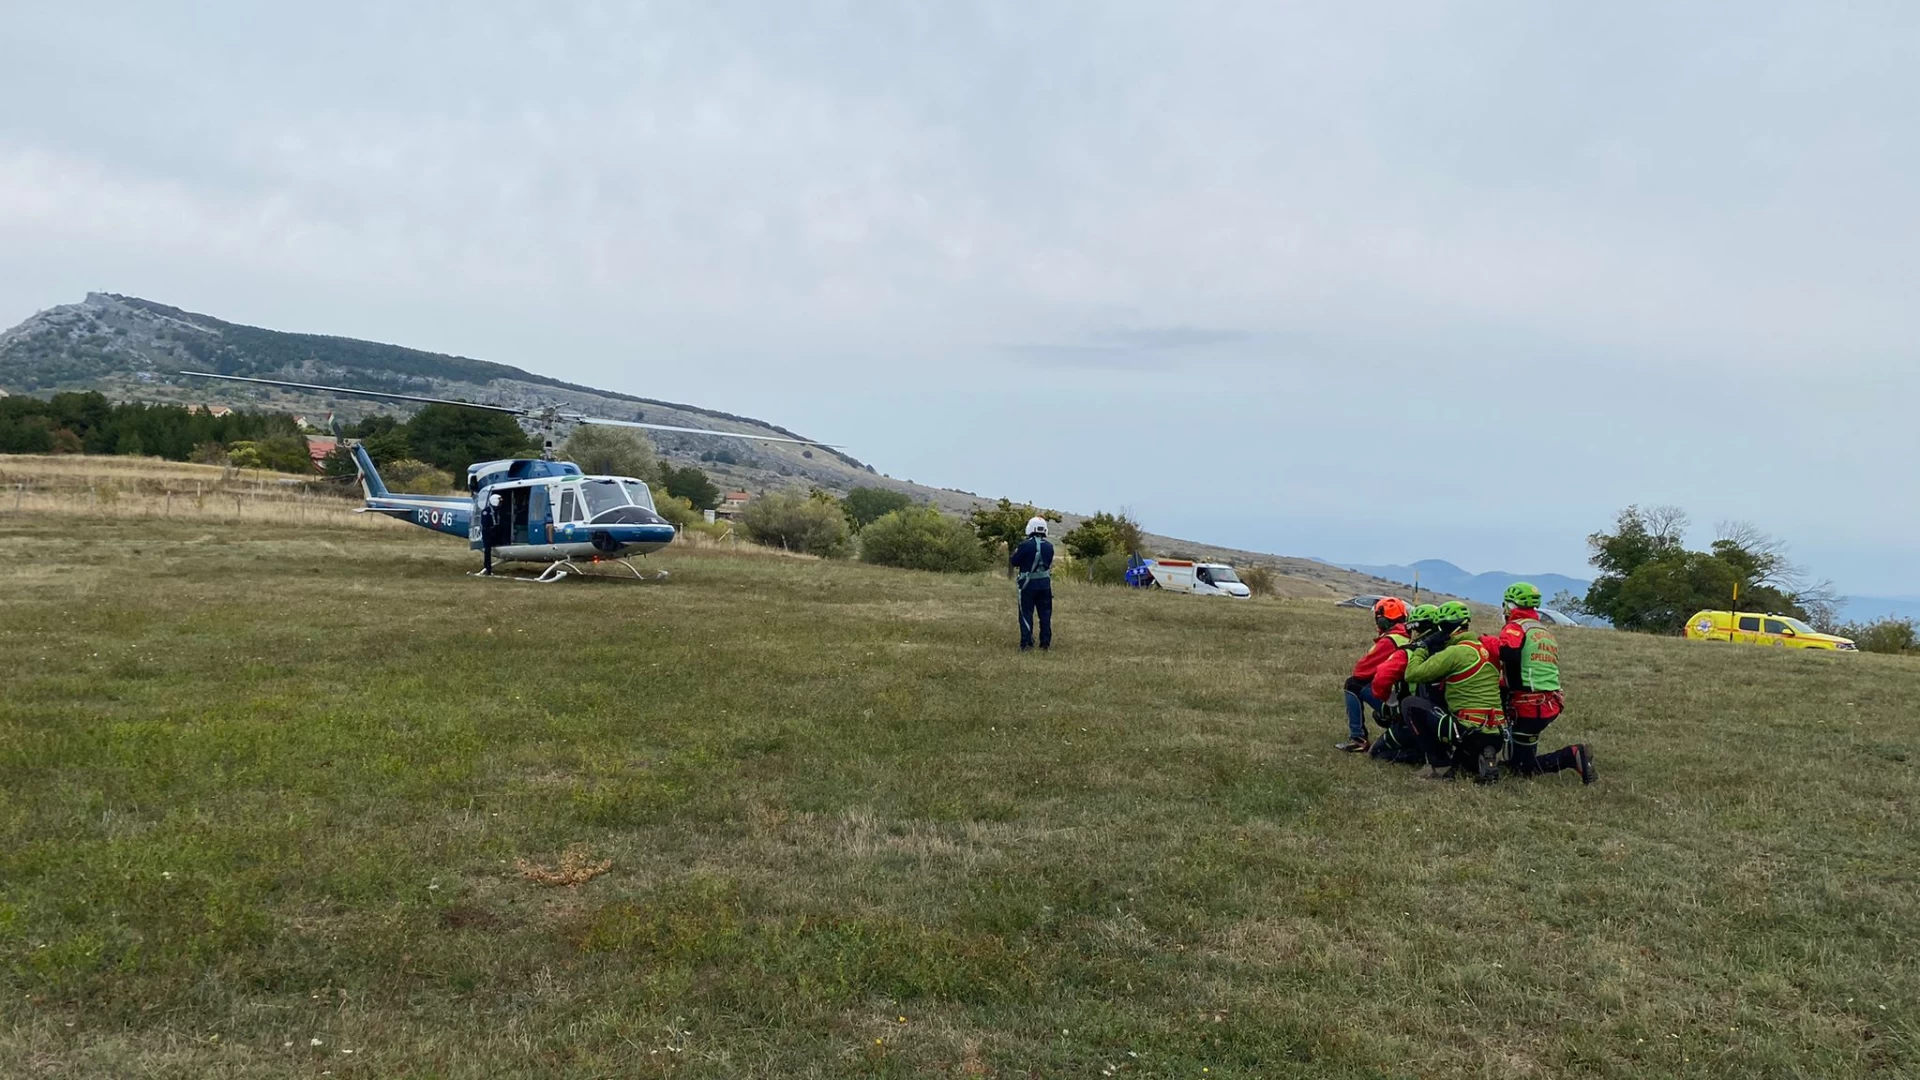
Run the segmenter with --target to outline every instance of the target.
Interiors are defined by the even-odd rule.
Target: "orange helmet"
[[[1376,619],[1388,624],[1399,623],[1406,619],[1408,612],[1408,608],[1405,602],[1399,598],[1389,596],[1382,598],[1375,603],[1372,610]]]

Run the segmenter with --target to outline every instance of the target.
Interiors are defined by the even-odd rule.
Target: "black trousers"
[[[1542,756],[1537,750],[1540,736],[1555,718],[1521,718],[1509,716],[1512,738],[1508,761],[1509,770],[1518,775],[1535,775],[1575,768],[1577,764],[1573,748],[1569,746]]]
[[[1024,649],[1031,648],[1035,642],[1035,621],[1037,615],[1038,627],[1038,643],[1040,648],[1049,649],[1051,641],[1051,626],[1052,594],[1050,582],[1042,581],[1030,583],[1020,589],[1019,610],[1020,648]]]
[[[1386,727],[1382,735],[1374,741],[1369,753],[1371,757],[1396,763],[1416,765],[1421,764],[1426,758],[1419,735],[1410,721],[1403,716],[1396,716]]]
[[[1429,766],[1438,769],[1454,767],[1474,771],[1482,749],[1487,746],[1500,747],[1504,741],[1504,735],[1485,732],[1478,728],[1457,723],[1448,713],[1423,698],[1412,698],[1403,703],[1403,712],[1417,735]]]

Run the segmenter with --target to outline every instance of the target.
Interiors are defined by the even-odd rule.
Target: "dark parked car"
[[[1340,607],[1371,610],[1378,601],[1384,598],[1382,595],[1362,594],[1337,602],[1335,606]]]

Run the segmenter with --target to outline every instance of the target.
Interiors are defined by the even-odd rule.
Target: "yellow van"
[[[1802,620],[1784,615],[1705,610],[1691,616],[1685,629],[1687,639],[1719,641],[1823,650],[1853,651],[1857,648],[1852,640],[1818,632]]]

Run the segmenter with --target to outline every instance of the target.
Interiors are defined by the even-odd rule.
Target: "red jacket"
[[[1524,645],[1526,629],[1518,624],[1521,619],[1539,620],[1538,612],[1533,609],[1517,608],[1510,611],[1509,621],[1498,634],[1482,636],[1481,640],[1498,664],[1502,672],[1503,684],[1507,683],[1510,675],[1507,649],[1517,655]]]
[[[1353,672],[1354,677],[1370,679],[1373,696],[1378,700],[1385,701],[1404,674],[1407,664],[1406,652],[1398,647],[1388,635],[1396,634],[1407,638],[1408,633],[1404,622],[1393,626],[1384,634],[1377,638],[1371,650],[1356,663]]]
[[[1509,621],[1498,635],[1485,637],[1483,641],[1497,656],[1501,648],[1509,648],[1517,651],[1524,646],[1526,629],[1518,624],[1521,620],[1539,620],[1540,616],[1536,609],[1516,608],[1510,610]]]

